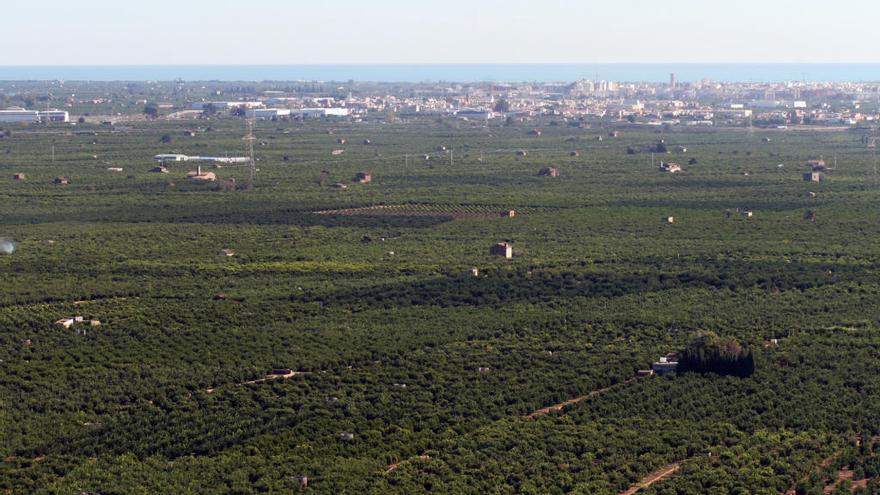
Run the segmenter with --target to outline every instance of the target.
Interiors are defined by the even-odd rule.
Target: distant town
[[[227,116],[261,119],[305,119],[309,118],[384,119],[429,116],[448,117],[479,122],[494,119],[525,119],[538,116],[557,117],[575,126],[597,121],[636,126],[747,126],[784,128],[790,126],[870,126],[880,118],[880,83],[823,83],[819,82],[731,83],[706,80],[698,82],[679,82],[672,73],[666,83],[647,83],[586,80],[560,83],[384,83],[274,82],[252,83],[161,82],[113,83],[79,82],[0,82],[0,122],[36,123],[102,120],[111,123],[141,118],[186,119]]]

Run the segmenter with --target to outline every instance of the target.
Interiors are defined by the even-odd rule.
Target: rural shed
[[[74,318],[63,318],[56,321],[55,325],[68,329],[73,325],[75,321]]]
[[[558,168],[554,166],[546,167],[539,170],[537,175],[543,177],[551,177],[555,178],[559,176],[559,172]]]
[[[670,173],[677,173],[682,171],[681,165],[674,163],[669,163],[661,162],[659,167],[660,171]]]
[[[672,361],[667,357],[661,357],[658,361],[652,364],[652,370],[657,374],[662,375],[667,373],[676,371],[679,363],[676,361]]]
[[[824,175],[820,172],[816,171],[812,171],[803,174],[803,180],[810,182],[820,182],[824,181]]]
[[[510,260],[513,256],[512,245],[506,242],[501,242],[495,244],[491,246],[489,250],[489,254],[495,256],[502,256]]]
[[[216,174],[212,172],[203,172],[199,166],[196,171],[189,171],[187,174],[187,178],[191,180],[200,181],[206,181],[211,182],[216,181]]]

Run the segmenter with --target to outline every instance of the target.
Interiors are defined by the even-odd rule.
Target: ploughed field
[[[876,476],[872,442],[855,448],[854,439],[880,435],[880,247],[880,197],[862,132],[624,129],[612,139],[609,128],[576,128],[542,119],[515,125],[426,120],[380,124],[318,121],[256,123],[256,181],[245,165],[202,166],[222,180],[237,179],[234,191],[186,179],[194,163],[168,163],[168,173],[152,173],[157,153],[236,157],[244,152],[242,120],[130,122],[122,130],[96,124],[16,127],[0,143],[0,236],[15,241],[15,252],[0,255],[0,486],[3,493],[452,493],[617,494],[783,493],[793,487],[821,492],[845,466],[864,487]],[[633,378],[661,355],[681,349],[700,330],[733,336],[754,352],[755,373],[748,378],[690,373]],[[838,159],[822,184],[802,181],[807,158]],[[626,153],[661,140],[688,152],[655,156]],[[501,241],[513,245],[513,259],[489,255],[489,247]],[[682,173],[661,173],[659,160],[681,163]],[[54,322],[77,315],[85,320],[66,329]],[[538,176],[541,168],[558,166],[559,177]],[[366,185],[352,181],[359,171],[373,175]]]

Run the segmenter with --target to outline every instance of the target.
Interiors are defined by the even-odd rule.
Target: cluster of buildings
[[[147,103],[176,115],[222,114],[261,119],[286,118],[377,118],[446,117],[478,122],[500,119],[526,120],[538,116],[558,117],[557,122],[588,126],[592,121],[611,122],[634,126],[747,126],[831,125],[840,126],[873,125],[880,117],[880,82],[845,83],[790,81],[777,83],[701,81],[681,82],[672,75],[667,82],[622,82],[602,80],[598,77],[570,82],[474,83],[426,82],[419,83],[343,82],[265,82],[261,83],[173,82],[124,83],[103,86],[56,82],[24,91],[6,99],[9,103],[29,107],[43,101],[62,106],[70,111],[113,118],[142,111]],[[0,112],[0,122],[28,122],[69,121],[67,110],[38,111],[15,107]]]
[[[499,118],[524,119],[539,116],[554,116],[581,122],[593,119],[618,120],[631,125],[672,125],[695,126],[736,125],[776,126],[793,125],[855,125],[880,119],[876,106],[864,103],[880,102],[880,85],[868,83],[726,83],[711,81],[680,83],[673,76],[668,83],[621,83],[609,81],[583,80],[567,83],[540,83],[507,84],[487,83],[455,84],[374,84],[367,87],[354,83],[336,88],[335,96],[308,95],[281,91],[267,91],[246,101],[200,101],[192,104],[192,109],[202,109],[209,105],[221,110],[244,109],[243,115],[253,118],[298,117],[302,118],[345,117],[361,118],[372,115],[393,115],[398,117],[429,116],[454,117],[462,120],[483,121]],[[347,88],[347,95],[339,94]]]
[[[87,319],[82,316],[73,316],[59,319],[55,323],[56,326],[66,329],[73,329],[79,335],[86,335],[87,333],[86,327],[91,327],[93,328],[101,326],[101,321],[94,319]]]
[[[669,83],[624,83],[584,80],[571,83],[509,84],[480,83],[442,85],[378,85],[343,96],[297,96],[277,92],[246,102],[218,102],[215,107],[247,104],[247,116],[261,118],[284,117],[360,117],[379,113],[400,116],[441,116],[476,121],[485,121],[497,118],[526,118],[538,116],[555,116],[583,121],[592,119],[619,120],[632,125],[673,125],[694,126],[739,125],[777,126],[792,125],[855,125],[880,119],[876,106],[863,103],[880,102],[880,85],[865,83],[725,83],[710,81],[679,83],[672,76]],[[206,102],[193,103],[193,108],[201,108]]]

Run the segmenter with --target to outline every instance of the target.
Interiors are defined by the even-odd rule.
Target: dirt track
[[[680,469],[682,462],[676,462],[667,465],[649,474],[625,491],[619,493],[618,495],[633,495],[643,488],[647,488],[653,484],[669,477]]]
[[[268,374],[263,378],[252,380],[247,381],[238,383],[238,385],[243,385],[254,384],[269,381],[290,379],[291,378],[305,374],[305,372],[297,371],[293,371],[286,374]],[[217,387],[205,389],[207,393],[211,393],[215,391]]]
[[[550,406],[539,409],[529,414],[526,418],[533,419],[545,415],[549,413],[559,411],[565,408],[578,403],[598,396],[606,392],[613,387],[626,384],[633,382],[636,378],[634,377],[622,382],[603,388],[595,390],[587,394]]]

